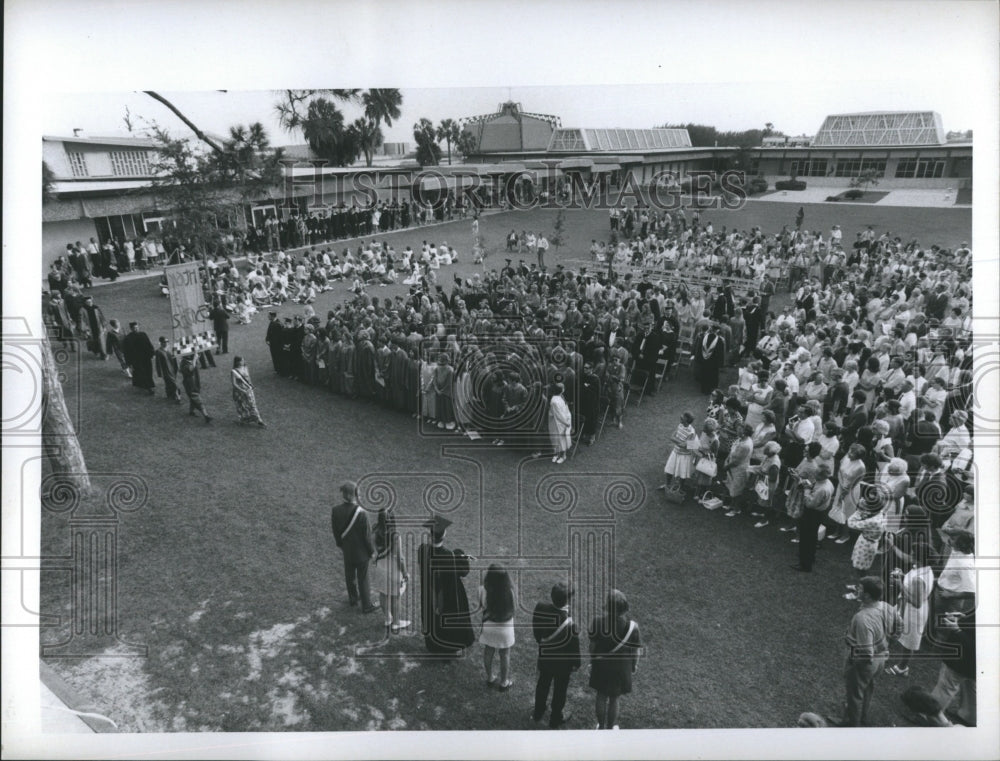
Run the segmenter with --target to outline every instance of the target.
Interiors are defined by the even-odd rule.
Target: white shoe
[[[561,456],[556,459],[556,464],[561,464],[565,462],[566,461],[566,457],[565,456]]]
[[[559,458],[557,454],[556,456],[553,456],[551,460],[553,463],[557,463]]]

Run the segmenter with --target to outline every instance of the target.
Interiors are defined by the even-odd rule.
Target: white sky
[[[984,53],[996,51],[997,6],[992,2],[884,0],[880,2],[735,2],[599,3],[588,0],[532,5],[525,0],[508,0],[475,23],[466,4],[434,3],[404,14],[397,3],[370,3],[351,10],[353,22],[345,23],[344,2],[266,7],[244,2],[245,13],[208,2],[165,2],[142,7],[141,22],[109,0],[87,2],[98,22],[83,31],[73,19],[80,6],[64,0],[49,0],[44,34],[66,42],[46,49],[37,73],[40,87],[53,94],[41,100],[41,129],[48,134],[70,134],[74,126],[93,134],[122,131],[124,108],[169,127],[181,125],[164,107],[138,92],[139,88],[162,90],[201,127],[220,134],[233,124],[261,121],[276,144],[302,142],[300,135],[281,132],[274,115],[275,87],[401,87],[404,91],[403,115],[386,134],[387,140],[412,142],[412,124],[424,115],[434,121],[491,112],[509,96],[526,110],[559,115],[567,127],[648,127],[670,121],[712,124],[723,130],[752,128],[769,121],[788,134],[814,134],[827,114],[871,110],[934,110],[941,113],[946,130],[974,128],[984,109],[976,94],[996,90],[996,70],[984,66]],[[514,30],[497,25],[506,17],[520,22]],[[346,107],[349,120],[361,112],[358,107]],[[189,26],[175,29],[181,14]]]
[[[510,98],[521,103],[524,110],[561,116],[564,126],[595,127],[650,127],[668,122],[713,124],[721,130],[761,127],[768,122],[789,134],[814,134],[828,113],[880,110],[935,110],[942,114],[946,129],[967,129],[972,127],[973,113],[961,91],[945,86],[930,88],[926,84],[903,82],[892,84],[837,81],[801,85],[791,82],[677,84],[444,88],[403,88],[402,117],[390,128],[382,128],[387,140],[413,143],[412,125],[424,115],[434,121],[494,112],[498,104]],[[141,92],[65,94],[45,102],[44,134],[71,135],[74,127],[83,128],[84,134],[107,135],[125,131],[123,117],[127,106],[132,116],[155,121],[168,129],[184,127],[167,108]],[[279,127],[274,107],[280,96],[276,91],[177,91],[163,94],[203,129],[224,134],[230,125],[261,121],[275,144],[303,142],[300,132],[287,133]],[[346,104],[341,107],[349,121],[361,114],[361,106]],[[142,119],[133,120],[137,129]]]

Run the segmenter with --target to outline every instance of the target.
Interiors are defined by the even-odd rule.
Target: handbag
[[[667,501],[675,504],[679,504],[684,502],[686,498],[684,491],[680,483],[675,480],[665,489],[665,497]]]
[[[722,506],[723,504],[722,500],[714,495],[714,494],[711,490],[707,490],[698,501],[705,509],[711,510],[715,510]]]
[[[768,501],[770,497],[770,491],[768,483],[764,477],[756,479],[754,486],[754,491],[761,503],[763,503]]]
[[[717,474],[718,468],[717,462],[713,459],[709,457],[702,457],[697,462],[695,466],[696,471],[712,478],[715,478]]]

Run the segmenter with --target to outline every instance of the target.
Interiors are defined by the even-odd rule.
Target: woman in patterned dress
[[[255,400],[254,387],[251,381],[248,369],[243,358],[235,355],[231,376],[233,397],[239,416],[239,424],[254,423],[261,427],[266,427],[260,416]]]

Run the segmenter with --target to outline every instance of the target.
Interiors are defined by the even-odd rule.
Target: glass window
[[[115,176],[147,176],[151,174],[149,159],[149,153],[145,151],[113,151],[109,153],[112,167],[112,171]]]
[[[73,177],[87,177],[89,175],[84,154],[81,152],[67,152],[68,159]]]

